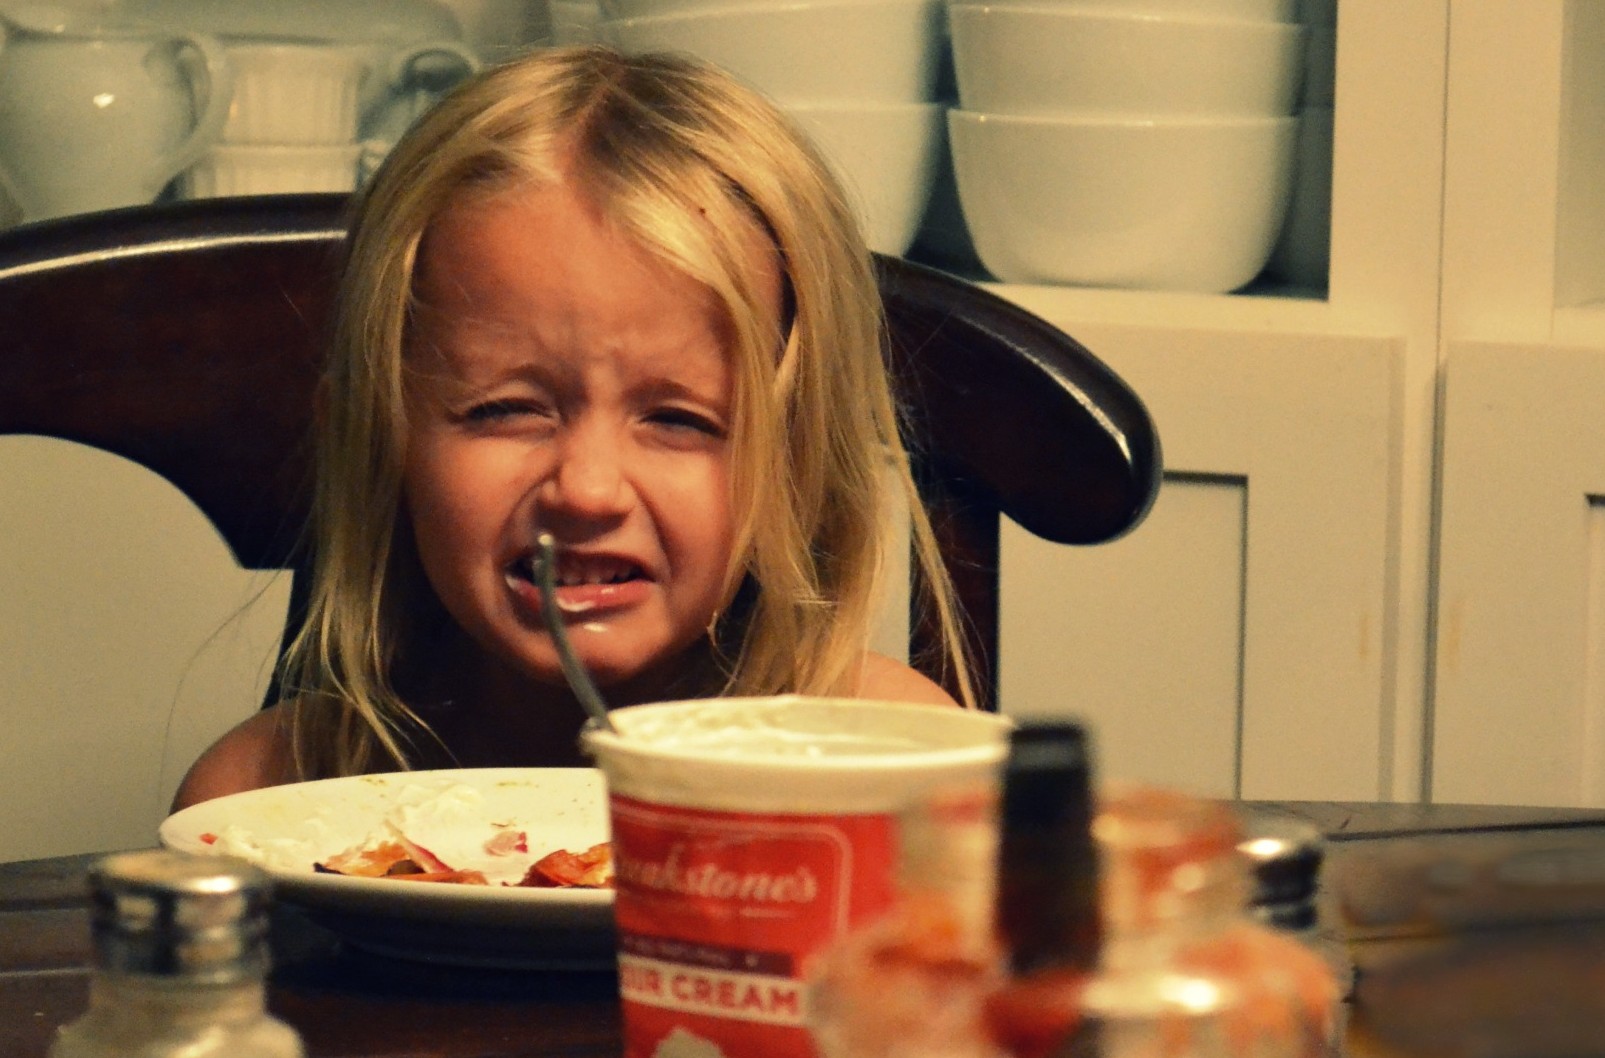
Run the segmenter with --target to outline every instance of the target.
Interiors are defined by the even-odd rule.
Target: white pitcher
[[[214,38],[196,34],[107,22],[90,12],[40,7],[0,9],[0,171],[25,221],[147,203],[216,141],[226,119],[233,81],[223,48]]]
[[[462,29],[451,11],[435,0],[111,0],[111,10],[143,21],[212,34],[228,45],[298,40],[348,44],[362,49],[367,71],[359,91],[359,139],[392,142],[420,113],[481,65],[477,53],[462,40]]]

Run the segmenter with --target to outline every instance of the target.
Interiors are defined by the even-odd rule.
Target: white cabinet
[[[1000,291],[1078,337],[1129,379],[1154,411],[1165,450],[1167,478],[1153,517],[1126,540],[1085,552],[1051,548],[1012,532],[1005,537],[1002,702],[1009,712],[1084,714],[1096,723],[1106,774],[1251,797],[1331,799],[1416,798],[1423,778],[1441,236],[1444,92],[1449,13],[1446,1],[1341,0],[1338,9],[1330,277],[1326,291],[1268,290],[1218,297],[1113,291],[1003,287]]]
[[[1605,3],[1600,0],[1484,1],[1454,4],[1448,105],[1442,316],[1444,373],[1442,484],[1433,684],[1431,793],[1438,800],[1605,806],[1605,307]]]
[[[1010,711],[1079,713],[1096,721],[1108,774],[1251,796],[1605,805],[1605,0],[1339,0],[1330,279],[1324,299],[1281,290],[1202,299],[1130,292],[1001,288],[1074,334],[1126,375],[1152,406],[1166,447],[1167,480],[1153,518],[1125,541],[1083,553],[1050,548],[1011,532],[1005,539],[1003,702]]]

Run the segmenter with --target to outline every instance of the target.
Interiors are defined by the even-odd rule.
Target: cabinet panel
[[[1450,345],[1446,385],[1432,792],[1434,801],[1605,806],[1605,499],[1605,350],[1525,344],[1459,342]]]
[[[1240,479],[1214,479],[1168,474],[1156,505],[1140,530],[1112,544],[1086,549],[1053,546],[1006,522],[1002,542],[1005,586],[1000,703],[1013,716],[1075,716],[1092,724],[1102,778],[1159,783],[1210,796],[1232,796],[1238,788],[1246,483]]]
[[[1155,520],[1107,549],[1152,547],[1166,553],[1117,578],[1098,568],[1104,558],[1071,553],[1047,566],[1038,554],[1011,550],[1004,556],[1002,693],[1011,705],[1114,716],[1106,752],[1130,768],[1139,758],[1137,739],[1159,746],[1181,731],[1210,729],[1196,773],[1144,777],[1202,782],[1220,792],[1219,727],[1231,722],[1236,795],[1268,798],[1371,799],[1387,795],[1390,780],[1394,617],[1391,535],[1396,517],[1400,338],[1164,328],[1080,321],[1057,311],[1044,292],[1001,288],[1082,340],[1123,375],[1150,406],[1164,445],[1167,479]],[[1095,627],[1084,644],[1065,639],[1024,652],[1037,627],[1065,624],[1071,614],[1122,614],[1121,636]],[[1230,482],[1242,509],[1235,545],[1222,544],[1222,510],[1190,495],[1166,513],[1171,491],[1194,493],[1205,482]],[[1145,698],[1161,682],[1148,669],[1183,673],[1163,686],[1184,688],[1195,672],[1200,693],[1157,703]],[[1221,586],[1218,564],[1227,553],[1240,578],[1238,611],[1223,606],[1234,590]],[[1168,628],[1225,622],[1208,648],[1197,635],[1175,637]],[[1235,718],[1216,687],[1225,671],[1236,672]],[[1079,659],[1096,654],[1113,657],[1085,670]],[[1129,629],[1148,615],[1140,634]],[[1199,650],[1217,652],[1201,663]]]

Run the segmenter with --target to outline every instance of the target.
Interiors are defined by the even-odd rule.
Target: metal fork
[[[542,598],[542,616],[555,644],[564,676],[570,687],[593,722],[603,730],[617,734],[617,728],[610,719],[608,707],[591,677],[573,651],[557,601],[555,579],[555,541],[549,533],[541,532],[537,538],[538,556],[531,560],[532,572]]]

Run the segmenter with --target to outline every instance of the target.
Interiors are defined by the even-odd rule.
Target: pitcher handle
[[[181,48],[188,46],[200,55],[205,81],[203,87],[206,104],[190,132],[176,147],[161,159],[155,172],[157,192],[175,177],[192,165],[219,140],[231,105],[234,87],[234,70],[224,47],[218,39],[210,35],[195,33],[179,33],[172,38]],[[201,98],[192,82],[191,89],[193,98]]]
[[[402,49],[388,57],[381,71],[382,87],[381,100],[365,115],[362,133],[365,138],[394,141],[450,88],[479,69],[480,61],[473,51],[457,41],[441,40],[417,44]]]
[[[481,64],[477,54],[465,44],[449,40],[437,40],[418,44],[396,52],[389,63],[387,83],[391,91],[412,88],[424,88],[437,95],[477,71]],[[420,78],[420,72],[414,65],[427,58],[443,58],[452,70],[445,75],[450,79],[444,84],[414,84]]]

